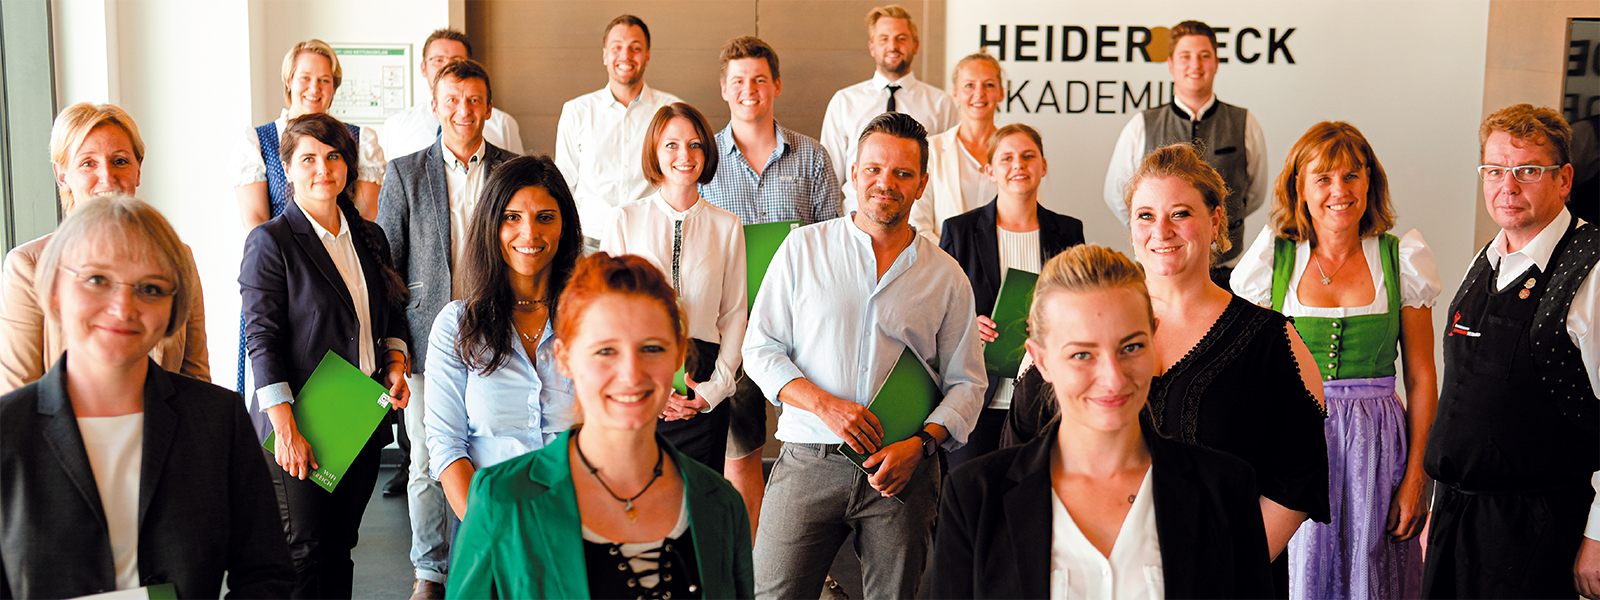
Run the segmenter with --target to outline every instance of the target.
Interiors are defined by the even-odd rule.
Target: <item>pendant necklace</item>
[[[1348,261],[1349,254],[1345,258],[1334,271],[1332,275],[1327,274],[1323,269],[1319,258],[1313,249],[1313,258],[1316,263],[1321,275],[1321,283],[1324,285],[1330,285],[1332,282],[1332,277],[1336,275]]]
[[[616,500],[625,504],[624,509],[624,514],[630,522],[637,521],[637,510],[634,505],[634,501],[644,495],[663,474],[664,451],[658,444],[658,460],[654,467],[652,477],[638,494],[625,499],[615,493],[598,473],[598,469],[590,464],[578,443],[577,438],[582,429],[574,432],[573,444],[582,463],[609,494]]]

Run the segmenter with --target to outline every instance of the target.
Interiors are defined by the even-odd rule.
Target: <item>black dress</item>
[[[1291,510],[1306,512],[1313,521],[1329,522],[1327,449],[1322,424],[1326,416],[1304,384],[1286,330],[1289,318],[1235,296],[1204,337],[1179,362],[1153,380],[1146,409],[1154,426],[1164,437],[1232,454],[1253,466],[1261,495]],[[1028,370],[1017,387],[1004,441],[1022,443],[1042,428],[1058,411],[1053,394],[1035,369]],[[1278,597],[1287,598],[1287,565],[1285,552],[1273,565]]]

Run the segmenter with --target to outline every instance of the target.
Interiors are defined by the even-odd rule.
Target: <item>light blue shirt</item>
[[[452,301],[441,310],[431,329],[425,383],[427,443],[431,475],[436,478],[454,461],[467,457],[478,470],[541,448],[572,426],[575,400],[572,382],[558,372],[553,356],[553,333],[547,322],[537,349],[537,361],[531,361],[520,340],[512,339],[513,353],[498,370],[487,376],[466,368],[454,347],[465,305],[464,301]],[[506,333],[514,338],[519,335],[514,329]]]
[[[958,263],[925,237],[918,235],[879,280],[870,237],[848,217],[803,227],[791,233],[773,258],[752,309],[743,349],[745,370],[776,405],[778,392],[792,380],[804,378],[840,399],[868,406],[907,346],[926,363],[940,365],[936,376],[945,397],[924,422],[941,424],[951,433],[946,449],[962,447],[980,413],[987,383],[970,284]],[[832,444],[843,442],[815,414],[787,405],[779,417],[777,438],[786,442]]]

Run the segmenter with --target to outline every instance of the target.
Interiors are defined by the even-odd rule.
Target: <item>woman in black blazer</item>
[[[353,566],[349,554],[356,543],[360,520],[377,477],[379,450],[393,438],[387,427],[379,426],[331,494],[305,478],[317,466],[314,451],[299,433],[291,401],[330,349],[389,388],[393,409],[403,408],[407,402],[405,286],[388,263],[391,255],[381,228],[359,216],[352,201],[356,182],[356,143],[342,123],[324,114],[310,114],[288,121],[279,154],[294,189],[294,202],[280,215],[251,231],[247,239],[240,275],[247,349],[255,378],[257,399],[276,433],[274,452],[266,454],[298,579],[294,597],[347,598],[351,595]]]
[[[996,340],[995,323],[990,319],[1006,267],[1038,272],[1044,263],[1064,249],[1084,243],[1082,221],[1055,213],[1039,205],[1038,191],[1047,166],[1039,133],[1027,125],[1015,124],[1002,127],[988,139],[985,171],[998,187],[998,197],[987,205],[945,220],[939,245],[962,265],[973,289],[980,336],[986,343]],[[949,454],[950,469],[997,448],[1008,410],[1014,373],[1003,377],[989,376],[983,411],[965,446]]]
[[[146,355],[156,344],[182,330],[194,295],[184,292],[200,284],[181,264],[188,251],[167,222],[150,206],[124,194],[87,199],[62,223],[41,255],[36,284],[42,306],[60,323],[66,351],[40,379],[0,398],[0,598],[61,598],[165,584],[180,597],[218,597],[225,572],[233,598],[287,597],[294,578],[276,509],[269,497],[270,483],[239,394],[207,383],[164,371]]]
[[[998,450],[954,470],[945,483],[926,590],[931,598],[1159,597],[1176,598],[1260,598],[1272,594],[1266,539],[1252,471],[1244,462],[1225,454],[1164,439],[1139,417],[1158,365],[1150,344],[1156,327],[1141,270],[1127,258],[1101,246],[1082,246],[1064,251],[1045,265],[1031,306],[1032,337],[1026,342],[1061,409],[1061,418],[1030,443]]]

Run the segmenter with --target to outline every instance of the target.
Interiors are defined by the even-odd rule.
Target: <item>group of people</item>
[[[343,73],[333,49],[313,39],[284,57],[285,114],[245,135],[235,160],[244,240],[239,394],[209,385],[202,293],[191,252],[159,213],[135,197],[144,147],[132,117],[113,105],[74,104],[56,118],[51,151],[65,217],[57,231],[8,253],[0,295],[0,473],[0,596],[63,597],[169,583],[178,595],[240,597],[350,597],[356,536],[391,428],[379,425],[331,493],[311,480],[319,455],[300,432],[295,398],[326,354],[336,354],[382,384],[402,418],[416,597],[815,597],[846,537],[853,535],[867,597],[1600,597],[1600,527],[1589,519],[1600,465],[1600,351],[1594,338],[1596,227],[1569,214],[1571,128],[1550,109],[1512,105],[1482,123],[1480,181],[1499,234],[1477,257],[1450,306],[1443,378],[1435,372],[1432,308],[1444,285],[1421,234],[1391,235],[1396,209],[1376,150],[1350,123],[1320,122],[1298,139],[1273,183],[1253,114],[1215,97],[1216,33],[1196,20],[1171,28],[1175,101],[1133,117],[1115,146],[1105,200],[1131,231],[1133,258],[1087,242],[1082,222],[1041,207],[1045,143],[1031,126],[994,123],[1005,81],[1000,62],[981,52],[958,61],[947,93],[910,76],[919,34],[906,10],[886,5],[866,17],[875,77],[835,94],[819,141],[781,126],[772,115],[782,88],[777,52],[754,36],[722,46],[720,89],[732,119],[717,132],[698,109],[644,84],[651,34],[637,16],[618,16],[602,32],[608,86],[563,106],[554,156],[523,156],[516,119],[493,107],[491,79],[460,32],[437,30],[422,46],[431,102],[393,116],[379,133],[326,114]],[[906,353],[928,370],[940,393],[913,437],[889,440],[872,401]],[[990,374],[982,350],[1001,335],[994,310],[1007,269],[1037,272],[1020,372]],[[745,225],[796,222],[757,282],[748,281]],[[779,460],[762,476],[767,404],[778,406]],[[1243,216],[1270,202],[1272,222],[1245,248]]]

